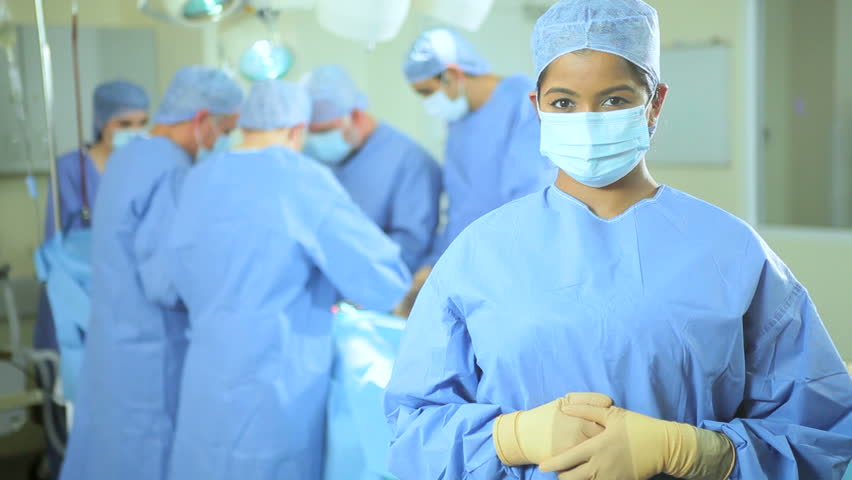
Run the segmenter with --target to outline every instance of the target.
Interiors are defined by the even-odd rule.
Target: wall
[[[745,41],[747,33],[744,15],[745,6],[750,0],[650,0],[660,12],[663,44],[668,47],[676,43],[699,44],[718,38],[732,48],[731,73],[733,92],[730,100],[732,147],[730,164],[716,167],[656,166],[653,173],[659,180],[707,200],[740,216],[745,216],[753,189],[744,187],[750,159],[746,157],[746,102],[753,100],[744,80],[747,63]],[[366,46],[329,35],[320,30],[310,12],[292,11],[283,16],[279,23],[282,39],[295,50],[296,62],[288,80],[298,79],[302,73],[323,62],[338,62],[348,68],[370,98],[372,111],[411,134],[440,155],[441,132],[423,113],[419,101],[402,80],[400,62],[411,41],[422,28],[433,25],[427,18],[409,18],[396,41],[379,45],[372,53],[367,51]],[[849,323],[852,300],[848,275],[852,270],[852,234],[847,235],[778,229],[761,229],[770,245],[777,250],[811,292],[828,328],[844,356],[852,360],[852,328]],[[522,0],[498,0],[494,11],[480,32],[470,35],[471,41],[493,62],[497,73],[530,72],[529,36],[535,18],[525,13]],[[30,251],[36,244],[31,218],[33,209],[25,195],[21,179],[0,180],[0,255],[12,257],[17,273],[29,272]],[[156,24],[161,42],[161,86],[165,86],[171,71],[183,63],[215,59],[215,35]],[[82,17],[93,22],[130,25],[152,24],[132,10],[131,2],[114,2],[107,0],[82,0]],[[254,41],[265,36],[263,27],[254,19],[245,18],[223,24],[218,36],[224,43],[226,56],[235,66],[240,53]],[[784,55],[788,48],[778,45],[767,53],[778,57]],[[771,202],[784,200],[776,193]],[[63,21],[55,14],[48,19]],[[672,89],[684,88],[673,84]]]

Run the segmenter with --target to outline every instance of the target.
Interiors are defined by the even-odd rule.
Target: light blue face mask
[[[304,153],[326,165],[333,166],[339,165],[350,153],[353,147],[345,140],[342,130],[337,129],[319,133],[310,133],[306,142]]]
[[[200,148],[196,156],[196,162],[199,163],[216,153],[226,152],[230,150],[232,146],[231,137],[227,134],[222,134],[217,139],[211,149]]]
[[[623,178],[637,166],[650,147],[650,135],[645,105],[634,108],[607,112],[567,113],[539,112],[541,120],[541,136],[540,151],[564,172],[582,184],[596,188],[608,186]]]
[[[147,134],[147,131],[144,129],[121,129],[113,132],[112,141],[112,146],[114,150],[124,146],[137,137]]]

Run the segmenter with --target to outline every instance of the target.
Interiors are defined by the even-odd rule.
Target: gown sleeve
[[[178,295],[173,279],[172,259],[167,248],[169,234],[176,209],[178,194],[188,169],[180,167],[164,172],[151,193],[147,208],[143,211],[134,242],[134,251],[138,265],[140,282],[147,299],[165,308],[184,309],[183,305]]]
[[[432,246],[432,240],[437,226],[439,214],[439,197],[441,188],[440,169],[433,159],[424,153],[416,152],[421,157],[409,163],[415,168],[404,168],[398,182],[394,196],[390,222],[389,237],[400,246],[404,262],[412,272],[416,271]]]
[[[407,325],[384,401],[386,414],[393,432],[390,450],[390,471],[399,478],[431,480],[473,479],[492,480],[521,478],[522,468],[504,466],[497,456],[492,440],[493,420],[503,412],[497,405],[477,403],[476,398],[479,376],[472,345],[461,309],[442,292],[440,274],[447,261],[446,255],[438,265],[421,292]]]
[[[315,235],[309,233],[305,236],[313,239],[307,247],[308,254],[326,277],[343,297],[368,309],[386,312],[391,311],[404,296],[410,284],[411,275],[400,256],[400,250],[360,209],[343,191],[341,186],[333,185],[327,189],[331,198],[331,203]]]
[[[822,479],[841,479],[852,454],[852,381],[808,294],[776,256],[769,251],[751,304],[744,319],[746,372],[744,399],[735,418],[729,422],[704,421],[699,427],[725,433],[735,445],[737,457],[735,469],[730,478],[740,480],[817,478]]]

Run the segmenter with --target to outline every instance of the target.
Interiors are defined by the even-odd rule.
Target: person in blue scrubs
[[[155,116],[150,135],[138,137],[112,154],[102,177],[92,224],[93,247],[92,308],[72,430],[60,479],[65,480],[153,480],[165,478],[177,410],[179,382],[186,345],[186,312],[173,287],[164,248],[183,178],[195,159],[214,146],[219,138],[235,127],[243,92],[228,74],[210,67],[190,66],[178,69]]]
[[[370,310],[390,311],[404,295],[411,279],[398,247],[365,215],[326,168],[301,153],[311,114],[310,100],[304,86],[275,80],[255,82],[241,111],[242,144],[229,153],[218,155],[198,166],[188,175],[180,198],[169,242],[169,257],[178,294],[188,308],[191,335],[183,373],[174,450],[171,461],[169,479],[242,480],[321,479],[322,471],[326,404],[333,355],[332,308],[340,295]]]
[[[425,111],[448,123],[443,172],[443,185],[448,198],[447,223],[437,238],[430,254],[424,261],[425,266],[431,266],[461,231],[477,218],[511,201],[541,189],[553,182],[556,173],[552,163],[538,153],[539,133],[535,111],[527,100],[529,92],[535,89],[535,83],[527,75],[517,74],[503,78],[493,74],[490,65],[463,36],[451,29],[440,28],[425,31],[416,39],[405,58],[403,68],[406,79],[423,99]]]
[[[852,454],[852,382],[805,288],[753,229],[731,214],[653,179],[644,159],[668,89],[660,81],[658,20],[656,10],[639,0],[561,0],[538,20],[531,40],[539,84],[531,99],[541,115],[541,150],[561,168],[555,184],[482,217],[461,234],[436,265],[409,318],[385,398],[385,409],[394,432],[390,453],[390,469],[399,479],[548,479],[573,480],[622,478],[753,479],[840,479]],[[534,461],[518,462],[506,456],[504,432],[515,428],[517,444],[546,441],[563,445]],[[615,405],[578,405],[572,397],[578,391],[608,396]],[[556,405],[547,419],[524,430],[505,422],[508,417],[527,424],[549,405]],[[528,438],[538,429],[544,438]]]
[[[93,122],[94,142],[86,146],[82,153],[77,150],[61,155],[56,162],[60,204],[59,214],[62,227],[65,231],[90,227],[90,212],[97,194],[100,178],[109,156],[115,147],[126,141],[146,127],[148,121],[149,99],[143,88],[128,81],[117,80],[98,84],[93,95]],[[58,349],[54,325],[46,294],[42,292],[39,304],[38,316],[34,332],[34,347],[41,349]],[[44,241],[54,235],[54,214],[52,189],[47,197],[44,233]]]
[[[421,266],[432,245],[432,240],[438,224],[441,183],[440,167],[427,151],[406,135],[388,124],[377,121],[367,110],[367,99],[344,69],[337,65],[322,65],[311,72],[305,82],[312,100],[312,115],[305,153],[329,167],[356,203],[386,234],[400,246],[405,263],[413,271]]]

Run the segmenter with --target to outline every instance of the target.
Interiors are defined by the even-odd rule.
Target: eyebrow
[[[637,93],[636,89],[628,85],[624,84],[608,88],[598,93],[596,96],[600,97],[609,95],[616,92],[623,91],[628,91],[632,93]],[[566,88],[560,87],[553,87],[544,94],[547,95],[554,93],[561,93],[566,94],[572,96],[579,97],[581,96],[574,91]]]
[[[621,91],[628,91],[632,93],[638,93],[636,89],[628,85],[624,84],[624,85],[615,86],[604,90],[597,94],[599,97],[609,95],[616,92]]]
[[[548,90],[544,95],[548,95],[552,93],[562,93],[573,96],[579,96],[577,93],[572,90],[566,88],[560,87],[553,87]]]

